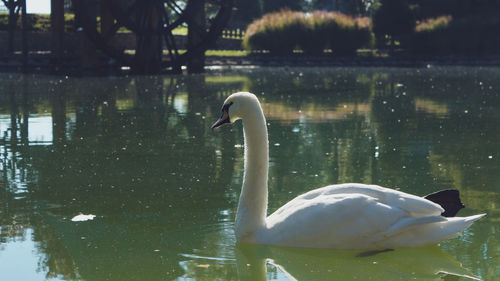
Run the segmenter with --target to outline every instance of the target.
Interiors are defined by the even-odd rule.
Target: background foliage
[[[267,50],[274,55],[291,55],[294,49],[301,49],[305,54],[316,55],[323,54],[325,49],[331,49],[334,54],[354,54],[358,48],[369,46],[372,37],[370,20],[366,17],[356,18],[337,12],[314,11],[310,13],[295,12],[288,10],[282,10],[282,11],[265,15],[248,26],[243,42],[244,47],[248,50],[252,51],[259,50]]]
[[[331,50],[335,54],[353,54],[356,49],[375,46],[379,49],[402,50],[410,54],[423,55],[500,53],[500,37],[497,33],[500,28],[500,1],[496,0],[324,0],[257,0],[253,1],[235,0],[234,11],[229,28],[247,29],[247,35],[244,40],[244,47],[248,50],[267,50],[273,54],[282,55],[291,54],[295,48],[307,54],[316,55],[323,54],[325,49]],[[28,31],[50,31],[50,16],[28,14]],[[74,15],[65,14],[65,31],[74,31]],[[8,13],[0,13],[0,30],[8,30]],[[17,18],[17,28],[20,28],[21,18]]]

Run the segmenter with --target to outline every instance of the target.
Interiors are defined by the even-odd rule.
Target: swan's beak
[[[211,129],[213,130],[218,127],[230,122],[229,114],[228,114],[227,110],[223,110],[221,117],[212,125]]]

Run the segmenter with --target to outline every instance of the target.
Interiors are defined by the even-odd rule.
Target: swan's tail
[[[457,235],[461,232],[471,226],[474,221],[478,220],[486,215],[487,214],[477,214],[479,215],[475,215],[466,217],[458,217],[448,218],[446,222],[441,222],[448,231],[447,232],[453,233],[454,231]]]
[[[422,232],[428,232],[427,233],[429,241],[427,242],[423,241],[423,244],[435,244],[447,239],[453,238],[459,235],[463,231],[472,225],[473,222],[485,216],[487,214],[481,214],[465,217],[457,217],[447,218],[444,222],[433,223],[421,228]],[[419,230],[416,232],[420,232],[420,228]]]
[[[453,217],[457,214],[459,210],[465,207],[462,203],[460,199],[459,191],[455,189],[446,189],[448,190],[443,190],[424,196],[424,198],[433,202],[440,205],[445,211],[441,215],[445,217]]]
[[[459,217],[443,218],[442,221],[426,223],[417,223],[409,227],[400,230],[385,238],[381,244],[388,248],[399,247],[412,247],[436,244],[447,239],[453,238],[459,235],[463,231],[472,225],[473,222],[485,216],[487,214],[481,214],[465,217]]]
[[[428,233],[433,234],[428,238],[433,238],[436,243],[446,239],[452,238],[458,236],[463,231],[472,225],[473,222],[485,216],[487,214],[482,214],[465,217],[455,217],[455,216],[459,210],[465,207],[460,200],[459,191],[455,189],[450,189],[446,190],[442,190],[425,196],[424,198],[440,205],[445,210],[441,215],[447,219],[445,221],[429,224],[421,229],[427,229]]]

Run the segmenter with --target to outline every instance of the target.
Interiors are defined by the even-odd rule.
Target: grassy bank
[[[27,30],[32,31],[46,32],[50,31],[50,15],[40,14],[27,14]],[[75,31],[75,26],[74,22],[75,18],[73,14],[65,14],[65,31],[68,32]],[[0,30],[8,30],[8,12],[0,12]],[[22,16],[20,15],[17,20],[17,27],[20,28],[22,20]]]

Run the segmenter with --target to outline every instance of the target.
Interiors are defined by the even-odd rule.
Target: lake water
[[[273,68],[258,70],[223,71],[191,76],[117,77],[96,77],[86,78],[32,75],[0,74],[0,280],[268,280],[468,280],[472,278],[500,281],[500,68],[473,68],[448,67],[421,69],[379,68]],[[251,91],[260,97],[268,121],[270,148],[269,211],[273,211],[295,196],[311,189],[329,184],[348,182],[373,183],[420,195],[447,188],[459,188],[465,208],[458,215],[488,214],[459,237],[432,247],[409,249],[359,256],[360,251],[315,250],[235,245],[233,229],[243,170],[243,140],[241,122],[211,132],[210,127],[219,116],[221,104],[228,95],[237,91]]]

